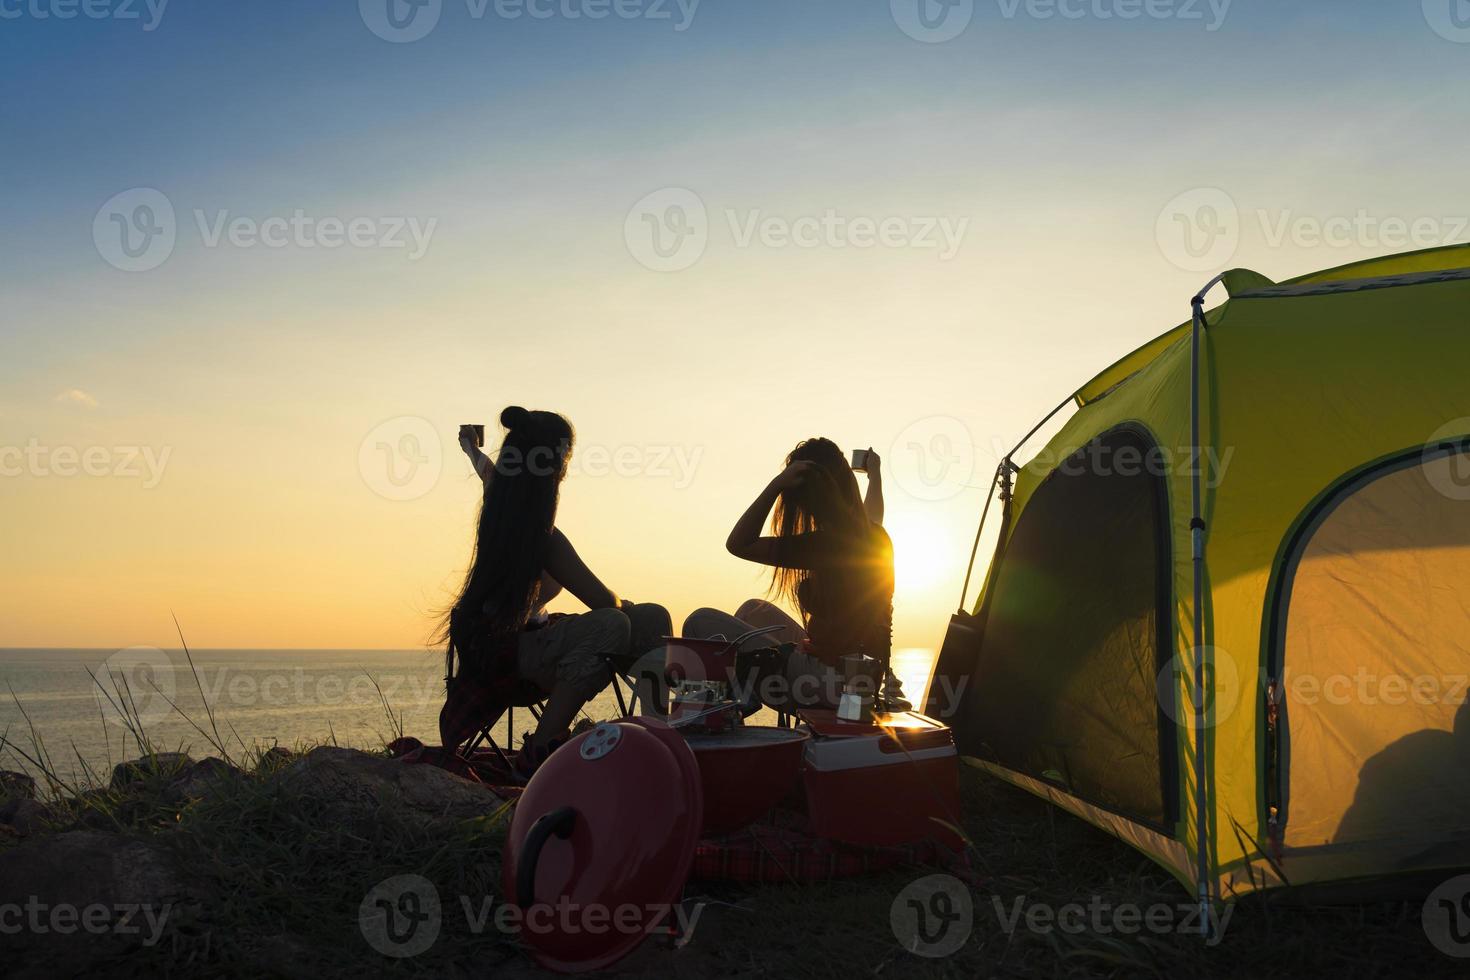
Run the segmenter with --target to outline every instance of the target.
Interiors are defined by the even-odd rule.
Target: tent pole
[[[1074,394],[1053,409],[1025,435],[1015,447],[1000,461],[991,484],[972,549],[958,609],[958,614],[964,614],[966,601],[976,559],[991,503],[994,498],[996,489],[1007,472],[1020,472],[1013,462],[1014,457],[1036,433],[1068,405],[1073,403],[1078,397]]]
[[[1193,678],[1195,709],[1196,817],[1198,896],[1201,915],[1201,933],[1208,939],[1212,937],[1214,919],[1208,840],[1206,738],[1207,713],[1205,687],[1204,640],[1204,569],[1206,524],[1203,517],[1200,417],[1200,353],[1202,334],[1208,326],[1203,308],[1206,295],[1222,278],[1212,279],[1192,300],[1191,381],[1191,489],[1192,515],[1190,523],[1192,550],[1193,604]]]
[[[962,594],[957,613],[962,616],[965,612],[965,605],[973,570],[988,514],[1002,470],[1009,460],[1003,460],[996,471],[989,489],[973,545],[962,590]]]

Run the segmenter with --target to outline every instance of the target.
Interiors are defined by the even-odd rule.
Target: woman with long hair
[[[439,639],[446,644],[446,677],[452,699],[457,684],[481,690],[506,690],[518,681],[533,681],[548,697],[536,731],[528,738],[516,763],[521,775],[528,776],[565,738],[579,710],[611,682],[611,663],[631,657],[635,645],[658,641],[668,630],[668,614],[661,606],[624,603],[585,564],[567,537],[555,526],[561,485],[566,475],[574,441],[572,425],[559,414],[511,406],[500,415],[507,433],[493,462],[479,448],[472,429],[461,430],[461,445],[485,484],[470,566],[460,593],[441,624]],[[548,616],[544,607],[564,589],[587,606],[588,613]]]
[[[890,666],[894,576],[892,542],[880,524],[883,510],[878,456],[869,450],[869,494],[866,502],[842,451],[830,439],[816,438],[801,442],[786,458],[786,465],[741,516],[726,542],[731,555],[773,568],[772,592],[795,607],[803,619],[799,623],[773,602],[752,598],[732,615],[709,608],[697,610],[685,621],[684,636],[733,638],[754,628],[782,627],[780,632],[750,642],[788,642],[796,645],[785,672],[798,701],[804,700],[795,689],[801,678],[817,680],[816,702],[835,703],[842,657],[859,654],[878,660],[885,674],[880,702],[894,711],[910,707]],[[761,536],[769,515],[773,533]]]

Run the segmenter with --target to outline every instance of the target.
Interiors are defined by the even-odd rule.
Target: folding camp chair
[[[514,746],[515,708],[526,708],[538,722],[547,697],[538,685],[528,681],[519,681],[513,687],[498,691],[481,688],[460,688],[448,698],[441,713],[440,730],[442,745],[468,760],[483,746],[487,746],[509,770],[512,761],[508,753]],[[629,672],[633,664],[621,664],[627,658],[607,658],[612,677],[611,685],[617,704],[620,719],[630,717],[639,708],[640,697],[636,679]],[[505,725],[504,747],[495,739],[493,731],[503,717]],[[653,712],[662,714],[658,705],[653,705]]]

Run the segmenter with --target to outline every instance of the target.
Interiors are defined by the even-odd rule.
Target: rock
[[[33,799],[20,798],[10,800],[0,805],[0,825],[9,826],[17,836],[26,837],[34,834],[43,829],[53,817],[49,807]]]
[[[132,784],[146,780],[156,775],[172,776],[194,762],[187,753],[177,752],[162,752],[156,754],[120,763],[114,767],[111,778],[112,789],[120,789]]]
[[[280,746],[274,746],[260,754],[256,768],[256,772],[272,772],[292,761],[296,756],[291,750]]]
[[[172,802],[205,797],[213,791],[243,779],[245,774],[237,767],[219,758],[209,757],[184,767],[172,778],[164,792],[164,798]]]
[[[134,947],[154,944],[197,912],[197,897],[190,894],[177,859],[158,845],[106,831],[75,831],[28,840],[0,851],[0,906],[18,910],[3,937],[5,972],[20,975],[71,975],[98,972],[97,965]]]
[[[502,808],[504,801],[485,785],[463,779],[435,766],[424,764],[411,764],[346,748],[325,746],[314,749],[280,772],[280,776],[293,790],[308,797],[361,814],[387,807],[430,823],[442,820],[452,822],[489,815]]]
[[[36,799],[36,784],[34,778],[24,773],[0,770],[0,799],[11,798]]]

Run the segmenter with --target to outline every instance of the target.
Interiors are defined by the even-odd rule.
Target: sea
[[[444,698],[443,652],[428,650],[171,650],[139,647],[120,650],[60,649],[0,649],[0,767],[40,776],[47,771],[69,789],[106,783],[114,764],[141,755],[143,742],[155,750],[244,759],[254,750],[280,746],[293,750],[325,743],[374,750],[401,734],[436,744],[438,714]],[[911,699],[919,702],[933,665],[934,650],[896,649],[893,664]],[[610,689],[588,704],[583,713],[596,722],[618,716],[618,704]],[[518,710],[513,738],[517,739],[535,720]],[[498,740],[504,736],[504,721],[495,729]],[[750,723],[770,723],[759,714]]]

